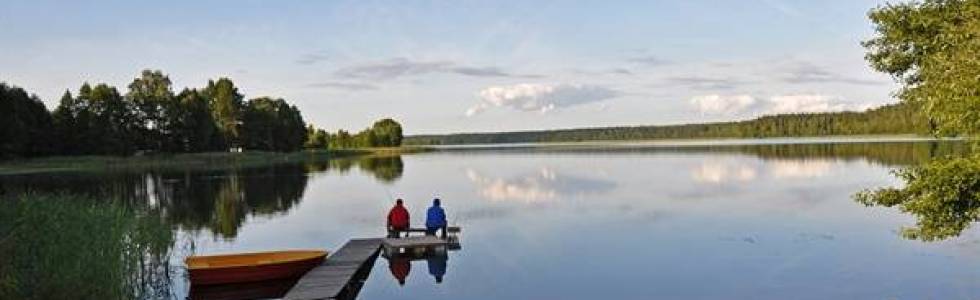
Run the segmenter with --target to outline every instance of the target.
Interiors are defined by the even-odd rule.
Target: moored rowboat
[[[185,260],[192,285],[206,285],[260,281],[300,276],[321,263],[326,255],[327,251],[311,250],[295,250],[289,251],[260,252],[222,255],[196,256],[189,257]]]

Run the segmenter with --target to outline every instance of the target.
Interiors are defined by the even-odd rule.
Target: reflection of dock
[[[409,237],[397,239],[388,238],[352,239],[331,255],[325,259],[322,264],[314,268],[301,277],[282,299],[291,300],[334,299],[352,299],[356,297],[374,265],[382,246],[386,249],[386,256],[390,253],[387,249],[413,249],[415,253],[421,254],[430,248],[445,254],[445,251],[460,249],[458,237],[454,234],[461,232],[459,227],[450,227],[446,229],[449,235],[445,238],[430,236]],[[420,232],[414,228],[412,232]]]
[[[320,265],[306,273],[286,295],[283,299],[351,299],[355,298],[363,282],[367,278],[376,259],[383,239],[352,239],[330,256]]]
[[[445,238],[434,236],[420,236],[416,237],[392,238],[384,238],[382,244],[385,256],[389,256],[400,253],[418,252],[422,252],[429,249],[444,252],[448,250],[457,250],[461,248],[457,237],[452,236]]]
[[[383,239],[382,244],[383,254],[387,257],[397,254],[413,252],[417,253],[426,252],[429,250],[433,250],[437,252],[445,252],[449,250],[458,250],[461,248],[459,242],[458,234],[461,232],[461,228],[457,226],[448,226],[442,234],[442,238],[433,235],[415,236],[411,236],[412,233],[424,233],[427,231],[422,228],[410,228],[401,232],[409,235],[405,237],[391,238],[391,237]]]

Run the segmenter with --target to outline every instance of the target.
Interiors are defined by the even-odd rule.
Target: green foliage
[[[372,143],[373,142],[375,146],[390,147],[401,146],[403,137],[401,124],[390,118],[386,118],[375,122],[372,126],[371,131],[374,135]]]
[[[875,25],[876,35],[863,44],[868,50],[866,58],[875,69],[891,75],[904,86],[898,94],[903,101],[923,106],[932,128],[937,134],[976,137],[980,131],[980,56],[980,2],[956,0],[927,0],[920,2],[912,2],[885,5],[871,11],[868,15]],[[964,157],[935,159],[919,166],[899,170],[895,174],[906,183],[901,187],[891,187],[865,191],[856,195],[856,200],[866,205],[895,206],[917,217],[917,226],[902,230],[904,237],[929,241],[940,240],[957,236],[980,217],[980,155],[974,147],[973,154]]]
[[[245,104],[242,124],[243,134],[242,139],[244,146],[248,149],[285,152],[295,151],[301,149],[306,139],[307,133],[306,125],[298,109],[294,106],[290,106],[282,99],[274,99],[265,97],[250,100]]]
[[[904,101],[922,104],[929,118],[935,123],[937,132],[943,135],[980,135],[980,59],[977,55],[980,51],[980,2],[957,0],[927,0],[927,1],[885,5],[871,11],[869,17],[875,25],[876,35],[862,44],[868,49],[867,59],[876,70],[890,74],[899,82],[903,84],[903,88],[898,94]]]
[[[617,127],[515,132],[409,136],[404,143],[412,145],[441,144],[472,144],[562,142],[616,140],[641,140],[703,138],[747,138],[846,135],[901,134],[913,133],[926,134],[930,131],[928,123],[915,104],[898,104],[885,106],[864,112],[847,112],[775,115],[762,117],[752,120],[735,122],[657,126]]]
[[[176,125],[172,123],[181,121],[178,117],[179,104],[176,99],[171,88],[171,80],[160,71],[143,70],[140,76],[131,83],[126,98],[131,103],[136,124],[138,125],[137,135],[133,140],[141,150],[161,151],[165,149],[165,138]]]
[[[166,297],[169,292],[169,254],[174,242],[174,233],[160,219],[117,202],[97,202],[87,197],[64,195],[25,194],[17,197],[0,197],[0,257],[4,257],[0,269],[0,299],[122,299]]]
[[[210,80],[203,92],[210,102],[211,110],[223,143],[228,146],[235,147],[241,145],[240,134],[242,115],[244,107],[243,101],[244,96],[238,92],[237,88],[231,80],[227,78],[220,78],[216,81]]]
[[[43,103],[35,96],[29,96],[27,92],[20,88],[0,83],[0,158],[15,156],[27,157],[44,155],[52,152],[53,138],[53,121]]]
[[[128,155],[140,152],[164,152],[171,153],[224,151],[231,147],[241,147],[252,150],[281,151],[295,151],[302,148],[307,138],[305,123],[298,108],[281,99],[261,98],[242,103],[243,97],[230,79],[224,78],[209,82],[203,90],[185,89],[178,95],[173,94],[169,77],[160,71],[145,70],[128,85],[129,90],[123,97],[117,89],[106,84],[90,85],[86,83],[80,87],[76,97],[66,90],[54,111],[48,112],[42,102],[22,89],[0,83],[0,159],[54,155]],[[327,134],[322,131],[312,133],[317,140],[315,145],[327,146]]]
[[[907,184],[902,188],[890,187],[864,191],[855,196],[856,200],[868,206],[898,207],[902,210],[917,217],[917,226],[903,229],[902,233],[906,238],[933,241],[957,236],[974,222],[980,220],[980,153],[968,157],[946,158],[934,160],[922,165],[899,170],[894,173]]]
[[[116,89],[105,84],[98,84],[86,93],[84,88],[79,94],[79,98],[87,103],[86,107],[91,115],[87,128],[88,132],[87,136],[89,143],[88,149],[98,154],[129,155],[137,149],[134,141],[138,140],[139,128],[138,119],[132,107],[120,94]]]
[[[306,149],[310,149],[314,150],[316,149],[323,150],[328,149],[328,136],[327,132],[321,129],[316,129],[311,123],[307,128],[307,135],[306,140],[303,147]]]
[[[402,145],[403,138],[401,125],[396,121],[390,118],[386,118],[376,122],[369,128],[363,130],[353,135],[344,130],[340,130],[335,134],[328,136],[329,147],[333,149],[367,148],[374,147],[397,147]]]
[[[169,141],[164,149],[169,152],[203,152],[223,149],[222,140],[212,114],[208,99],[201,91],[194,89],[184,89],[176,98],[178,102],[172,112],[172,120],[168,122],[168,127],[166,131],[169,135]]]

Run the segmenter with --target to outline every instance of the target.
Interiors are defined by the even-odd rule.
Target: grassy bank
[[[318,162],[336,158],[367,156],[375,155],[380,156],[396,155],[432,151],[428,147],[393,147],[387,148],[345,149],[316,151],[304,151],[288,153],[250,151],[241,153],[216,152],[208,153],[173,154],[161,154],[142,156],[119,157],[115,156],[69,156],[49,157],[19,160],[0,161],[0,175],[5,175],[68,171],[98,171],[156,169],[178,168],[183,169],[215,169],[226,168],[230,166],[239,167],[261,166],[284,163]]]

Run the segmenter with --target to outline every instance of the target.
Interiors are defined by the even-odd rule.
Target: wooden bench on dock
[[[283,299],[292,300],[337,299],[354,299],[372,269],[382,243],[382,239],[352,239],[331,255],[320,265],[306,273],[289,291]]]
[[[420,233],[425,234],[428,229],[422,228],[410,228],[402,230],[397,230],[393,231],[399,234],[406,233],[406,236],[410,236],[413,233]],[[457,234],[461,232],[461,228],[458,226],[447,226],[445,230],[445,235],[453,234]]]

